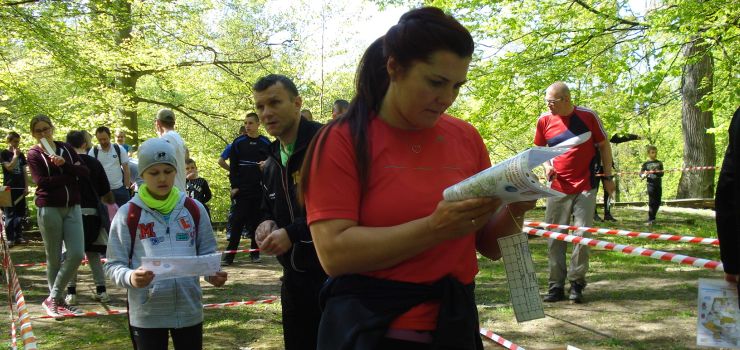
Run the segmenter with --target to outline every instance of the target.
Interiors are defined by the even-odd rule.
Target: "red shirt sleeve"
[[[310,179],[305,196],[307,215],[307,221],[309,225],[317,221],[329,219],[344,219],[359,221],[360,195],[360,187],[359,178],[356,167],[356,158],[347,124],[341,124],[326,130],[326,142],[317,151],[314,155],[310,169]]]
[[[545,132],[544,127],[544,119],[545,118],[541,117],[537,120],[536,131],[533,143],[537,146],[546,146]]]

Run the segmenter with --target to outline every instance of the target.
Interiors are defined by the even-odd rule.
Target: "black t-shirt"
[[[647,174],[645,174],[648,183],[656,185],[662,185],[662,178],[664,174],[663,171],[663,163],[658,160],[650,160],[644,163],[643,163],[641,168],[641,172],[651,172]]]
[[[21,152],[19,155],[19,159],[14,168],[9,171],[3,166],[3,185],[15,188],[21,188],[25,187],[25,175],[23,171],[23,167],[27,165],[26,158]],[[0,158],[2,163],[11,162],[13,157],[13,152],[7,149],[0,152]]]
[[[261,171],[259,166],[259,162],[263,161],[268,157],[270,141],[266,137],[261,135],[256,138],[252,138],[246,135],[242,135],[234,140],[232,144],[230,158],[230,180],[231,188],[239,188],[239,196],[261,196]]]

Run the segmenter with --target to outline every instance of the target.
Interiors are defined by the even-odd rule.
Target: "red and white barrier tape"
[[[638,247],[618,244],[577,236],[558,233],[550,231],[524,228],[522,231],[527,234],[540,236],[583,245],[592,246],[599,248],[621,252],[627,254],[638,256],[646,256],[655,259],[675,262],[718,271],[724,271],[723,266],[721,262],[682,255]]]
[[[13,350],[17,349],[18,344],[17,337],[19,328],[24,350],[33,350],[37,349],[36,339],[33,332],[30,316],[26,307],[25,299],[22,291],[20,287],[20,283],[14,268],[6,242],[2,235],[4,228],[0,222],[0,236],[2,253],[3,257],[2,262],[3,268],[7,279],[9,295],[13,295],[15,301],[9,298],[11,302],[9,306],[11,319],[11,346]],[[14,318],[14,310],[18,317]],[[15,325],[17,321],[20,326]]]
[[[261,250],[257,249],[243,249],[241,250],[227,250],[220,252],[225,254],[230,253],[245,253],[258,252]],[[16,264],[13,266],[18,267],[26,267],[41,266],[45,266],[48,264],[45,262],[39,262],[35,263],[28,263]],[[81,265],[85,265],[89,263],[88,259],[84,259],[81,263]],[[104,263],[108,260],[104,258],[100,261]]]
[[[512,342],[503,338],[495,333],[491,331],[484,328],[479,329],[480,334],[490,339],[504,347],[510,350],[525,350],[523,347],[519,346]]]
[[[277,297],[272,297],[268,299],[233,302],[206,304],[203,305],[203,309],[213,309],[231,307],[261,304],[270,304],[276,301]],[[110,310],[105,312],[85,312],[80,314],[70,315],[64,315],[55,317],[47,315],[36,317],[34,319],[66,318],[90,317],[127,314],[127,310]]]
[[[551,224],[542,222],[530,221],[525,221],[524,225],[532,227],[540,227],[548,229],[558,229],[574,231],[584,231],[594,233],[624,236],[636,238],[643,238],[657,240],[675,241],[678,242],[703,244],[712,245],[719,245],[719,240],[715,238],[705,238],[689,236],[683,236],[664,234],[641,232],[622,230],[599,228],[585,227],[581,227],[565,225]]]

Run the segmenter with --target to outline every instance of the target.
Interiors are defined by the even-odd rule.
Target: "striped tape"
[[[717,271],[724,271],[722,263],[711,260],[698,258],[655,250],[632,246],[612,243],[578,236],[563,234],[546,230],[530,229],[522,229],[522,231],[527,234],[540,236],[583,245],[591,246],[603,249],[616,251],[631,255],[649,257],[655,259],[675,262],[685,264]]]
[[[523,347],[519,346],[514,343],[510,341],[505,339],[497,334],[491,331],[484,328],[479,329],[480,334],[492,340],[502,346],[508,349],[513,350],[525,350]]]
[[[3,256],[2,261],[3,268],[6,275],[8,287],[8,291],[14,298],[9,305],[11,320],[11,346],[14,350],[18,348],[18,333],[20,333],[21,341],[24,350],[34,350],[38,349],[33,331],[30,315],[26,307],[25,299],[14,267],[12,261],[7,244],[2,234],[4,230],[4,225],[0,222],[0,242]],[[17,313],[17,318],[14,317]]]
[[[267,299],[232,302],[221,303],[205,304],[203,305],[203,309],[215,309],[250,305],[261,304],[270,304],[276,301],[278,297],[271,297]],[[78,314],[70,315],[51,316],[47,315],[36,317],[34,319],[69,318],[86,317],[92,317],[114,315],[118,315],[127,314],[127,310],[109,310],[104,312],[86,312]]]
[[[624,236],[636,238],[641,238],[689,243],[705,244],[710,245],[719,245],[719,240],[715,238],[705,238],[689,236],[683,236],[664,234],[641,232],[622,230],[599,228],[583,227],[564,225],[552,224],[533,221],[525,221],[524,225],[532,227],[539,227],[549,229],[558,229],[574,231],[584,231],[594,233]]]

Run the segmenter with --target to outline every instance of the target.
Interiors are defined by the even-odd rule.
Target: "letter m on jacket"
[[[145,239],[153,237],[157,237],[154,231],[154,222],[150,222],[150,223],[143,224],[139,224],[139,231],[140,239]]]

